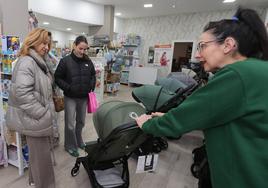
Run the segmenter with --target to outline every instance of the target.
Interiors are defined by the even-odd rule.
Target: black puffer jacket
[[[93,91],[95,88],[96,78],[96,74],[94,66],[91,60],[86,56],[82,57],[84,58],[79,58],[72,52],[71,54],[61,59],[55,73],[55,81],[58,86],[64,91],[64,95],[68,97],[75,98],[82,98],[87,97],[88,92]]]

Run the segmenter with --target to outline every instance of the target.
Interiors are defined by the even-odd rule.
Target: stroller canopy
[[[137,102],[141,102],[149,113],[151,112],[160,111],[165,112],[181,103],[184,99],[183,95],[189,95],[186,93],[191,92],[195,89],[198,84],[195,80],[188,75],[184,73],[180,72],[175,72],[169,74],[167,78],[160,78],[156,80],[155,85],[145,85],[140,87],[133,90],[132,95]]]
[[[155,111],[165,104],[177,94],[173,92],[171,92],[167,90],[161,86],[153,85],[144,85],[144,86],[134,89],[132,93],[133,98],[138,102],[141,102],[145,107],[148,113],[149,112],[153,112]]]
[[[198,84],[197,81],[190,76],[183,72],[173,72],[171,73],[166,77],[172,79],[177,80],[183,83],[187,86],[196,85]]]
[[[132,102],[113,101],[110,101],[103,103],[98,109],[96,113],[94,113],[93,118],[93,122],[97,133],[100,139],[103,140],[116,128],[124,124],[134,121],[136,121],[131,118],[131,114],[135,113],[139,116],[145,113],[145,109],[140,105],[136,103]]]
[[[178,92],[179,89],[183,89],[187,88],[187,85],[180,81],[180,80],[169,78],[158,78],[155,83],[155,85],[157,85],[161,86],[167,90],[175,93]]]

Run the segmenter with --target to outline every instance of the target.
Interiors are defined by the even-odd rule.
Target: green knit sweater
[[[194,130],[203,130],[205,135],[207,153],[211,173],[211,177],[213,188],[268,188],[268,88],[266,84],[268,80],[268,62],[250,58],[247,60],[228,65],[218,71],[208,84],[195,92],[179,106],[171,110],[162,117],[154,118],[146,122],[142,128],[146,133],[150,133],[157,136],[178,136],[184,133]]]

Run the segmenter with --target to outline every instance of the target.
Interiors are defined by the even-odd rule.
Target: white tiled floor
[[[192,161],[192,157],[191,150],[202,143],[202,137],[200,132],[192,132],[185,135],[179,140],[169,141],[169,146],[166,151],[162,151],[159,155],[159,159],[156,171],[153,173],[148,173],[136,174],[136,160],[131,158],[129,159],[130,183],[130,188],[197,188],[197,180],[191,175],[190,168]],[[63,111],[60,114],[60,127],[61,139],[60,146],[55,149],[57,165],[55,169],[57,188],[87,188],[91,186],[86,172],[81,165],[80,172],[76,177],[72,177],[70,173],[76,160],[65,152],[63,146],[63,129],[64,131]],[[28,173],[26,169],[25,176],[19,177],[17,169],[10,165],[6,168],[0,166],[0,188],[24,188],[31,187],[27,185],[28,179]],[[133,101],[131,94],[132,88],[122,85],[119,92],[115,95],[105,95],[104,101],[112,100]],[[83,131],[83,137],[85,141],[97,140],[97,137],[92,120],[92,114],[87,114],[86,125]],[[81,154],[84,151],[80,151]]]

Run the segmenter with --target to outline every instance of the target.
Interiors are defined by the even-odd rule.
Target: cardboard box
[[[9,145],[16,145],[17,144],[16,139],[16,132],[14,131],[7,130],[5,135],[6,143]]]

